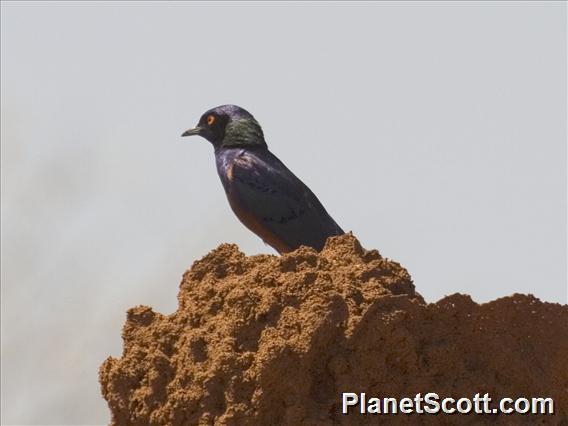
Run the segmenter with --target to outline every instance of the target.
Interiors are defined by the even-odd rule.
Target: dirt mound
[[[114,424],[258,424],[355,424],[381,421],[396,423],[511,423],[543,421],[550,423],[568,422],[568,306],[544,303],[531,296],[517,294],[478,306],[469,296],[456,294],[428,305],[416,291],[408,272],[397,263],[382,257],[376,250],[365,251],[352,235],[331,238],[321,254],[305,247],[282,257],[263,255],[247,257],[234,245],[222,245],[197,262],[185,274],[180,286],[178,311],[166,317],[143,305],[129,310],[123,331],[124,347],[122,358],[107,358],[99,371],[103,397],[108,401]],[[369,396],[412,397],[417,393],[435,392],[442,397],[471,397],[476,393],[489,393],[494,400],[503,397],[553,397],[556,414],[552,416],[461,415],[452,417],[405,415],[362,416],[356,406],[347,416],[342,414],[342,392],[365,393]]]

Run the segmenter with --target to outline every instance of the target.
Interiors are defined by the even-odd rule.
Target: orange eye
[[[216,119],[214,115],[209,115],[207,118],[207,124],[210,126],[214,124]]]

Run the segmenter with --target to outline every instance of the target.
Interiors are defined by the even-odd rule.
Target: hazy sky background
[[[342,228],[353,231],[364,245],[402,263],[410,272],[420,293],[430,302],[455,292],[469,293],[478,303],[515,293],[532,293],[545,301],[566,303],[566,6],[564,2],[536,3],[269,3],[46,3],[2,2],[1,36],[2,164],[2,424],[94,424],[110,420],[97,381],[98,367],[108,355],[121,355],[121,330],[127,308],[143,303],[165,314],[176,310],[178,285],[185,268],[222,242],[235,242],[248,254],[274,252],[239,223],[229,208],[216,173],[211,145],[202,139],[179,137],[209,107],[231,102],[247,108],[263,126],[270,148],[314,191]]]

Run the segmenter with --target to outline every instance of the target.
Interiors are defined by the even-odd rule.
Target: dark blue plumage
[[[197,127],[186,132],[181,136],[201,135],[210,141],[214,146],[217,169],[231,207],[241,222],[279,252],[284,253],[291,251],[302,245],[309,246],[321,251],[329,236],[345,233],[330,216],[311,190],[299,179],[274,155],[268,149],[260,126],[250,113],[239,107],[232,105],[225,105],[208,110],[201,118]]]

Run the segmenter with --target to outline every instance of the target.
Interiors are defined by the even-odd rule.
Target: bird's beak
[[[197,127],[187,130],[181,135],[182,137],[196,135],[200,135],[203,128],[202,128],[198,126],[199,127]]]

